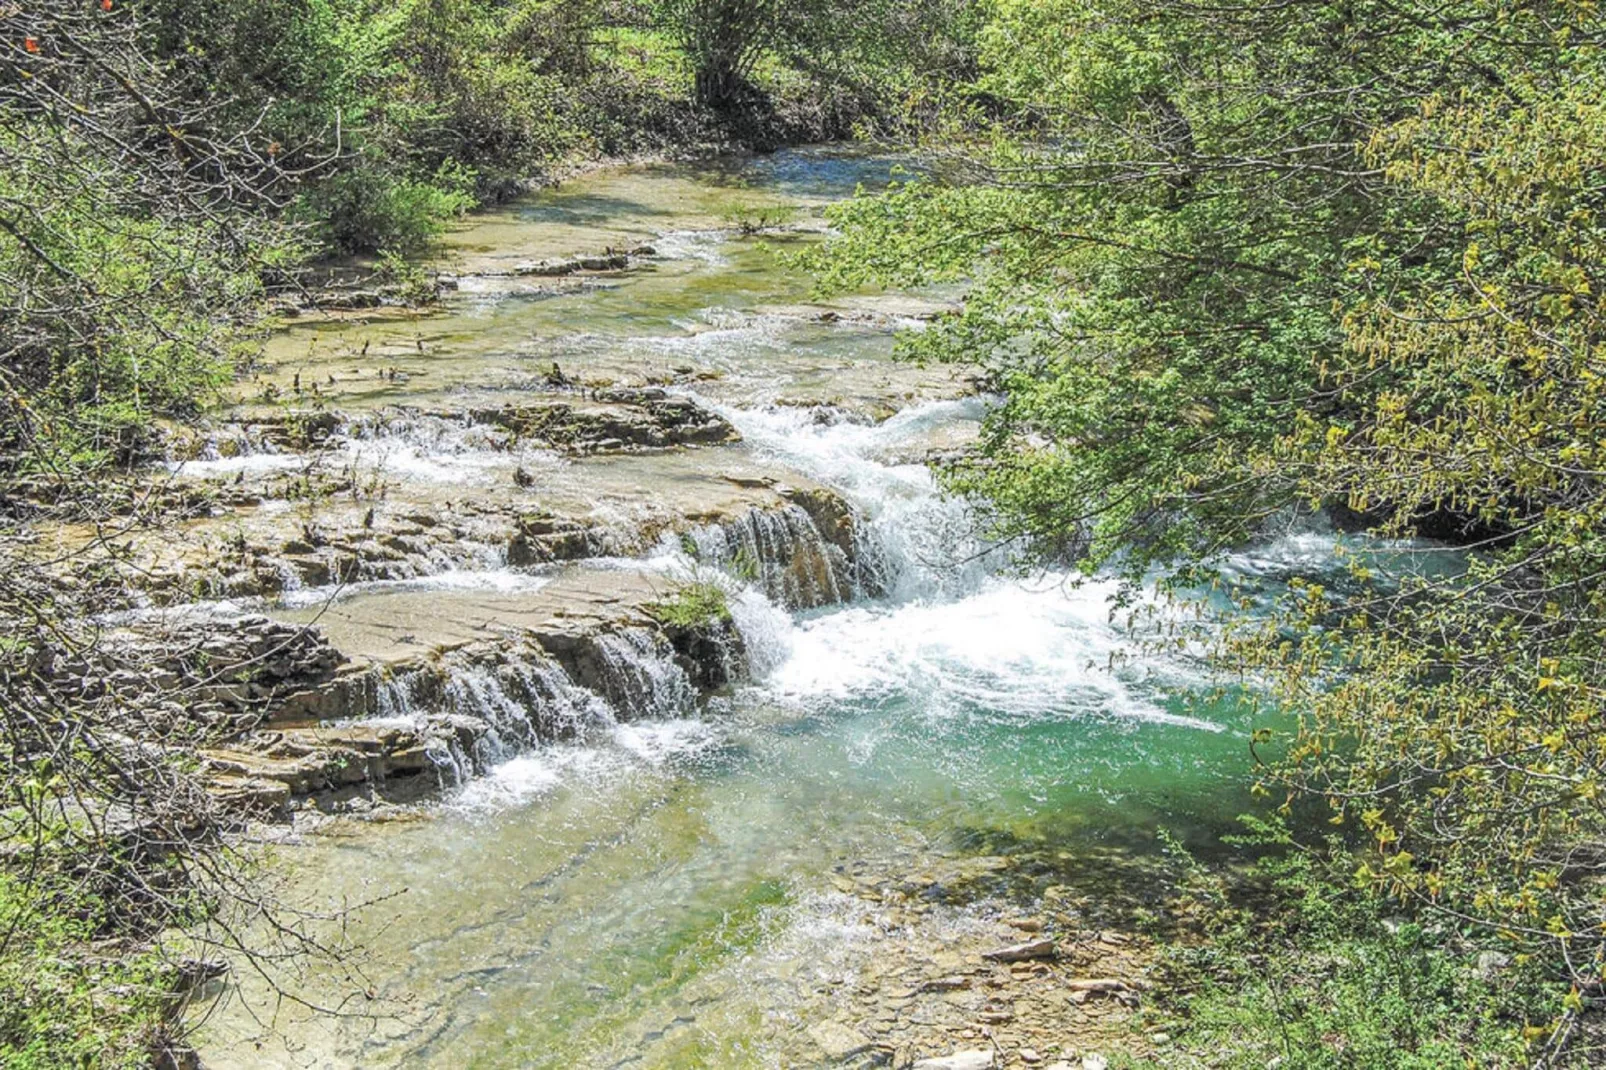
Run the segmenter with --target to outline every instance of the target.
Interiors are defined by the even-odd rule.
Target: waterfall
[[[756,680],[765,677],[786,661],[791,653],[794,628],[791,615],[763,594],[750,588],[744,588],[729,599],[729,606],[736,631],[740,635],[746,655],[748,675]]]
[[[689,535],[698,561],[716,566],[747,582],[752,582],[772,600],[788,607],[806,609],[852,601],[865,592],[853,562],[841,548],[827,541],[807,511],[794,504],[778,509],[751,509],[736,519],[698,529]]]
[[[412,669],[375,680],[372,717],[361,723],[402,725],[419,735],[443,788],[461,787],[472,777],[543,744],[567,740],[584,741],[633,721],[687,718],[696,710],[697,690],[665,640],[644,628],[630,628],[591,637],[570,671],[541,652],[523,649],[502,652],[495,658],[448,658],[440,665]]]
[[[619,720],[664,719],[688,716],[695,708],[696,690],[683,668],[677,663],[661,638],[643,629],[632,628],[599,636],[594,642],[602,669],[599,682],[603,693],[615,709],[627,714]]]
[[[985,410],[986,401],[974,398],[957,401],[929,402],[912,407],[877,425],[843,418],[821,422],[812,411],[786,407],[755,409],[711,406],[733,424],[749,444],[839,491],[863,518],[855,531],[855,574],[845,593],[851,596],[883,594],[894,602],[950,598],[974,591],[1004,563],[1000,551],[985,540],[971,511],[963,501],[943,495],[925,461],[927,451],[949,443],[955,427],[974,428]]]
[[[932,438],[980,415],[979,402],[921,404],[877,426],[844,419],[825,423],[798,409],[720,410],[755,447],[830,488],[785,490],[785,505],[757,508],[665,541],[653,566],[683,578],[711,580],[726,589],[732,628],[686,638],[643,627],[626,627],[565,641],[561,650],[523,644],[457,654],[377,682],[370,712],[416,732],[443,788],[458,788],[489,770],[562,741],[615,743],[635,722],[676,722],[694,717],[701,693],[742,677],[765,681],[769,693],[790,702],[813,672],[840,665],[851,692],[863,692],[883,676],[934,675],[925,654],[951,646],[946,629],[964,630],[967,613],[993,604],[967,602],[986,588],[993,564],[963,504],[943,497],[920,457]],[[509,445],[504,431],[426,414],[391,413],[343,426],[338,441],[355,459],[382,449],[388,465],[398,453],[425,467],[454,464],[466,454],[492,458]],[[497,568],[506,562],[486,559],[487,570],[449,570],[426,579],[362,577],[364,593],[392,589],[524,589],[549,581]],[[851,625],[861,617],[919,605],[945,606],[941,621],[902,620],[919,649],[880,648]],[[979,663],[945,680],[955,695],[993,673],[995,666]],[[1067,698],[1068,682],[1027,673],[1049,695]],[[829,607],[844,607],[840,613],[794,620],[792,613]],[[1019,626],[1014,609],[999,614],[999,626]],[[1044,647],[1045,662],[1073,653]],[[318,592],[298,592],[286,602],[301,602]]]
[[[294,431],[288,424],[233,425],[222,438],[220,431],[169,461],[169,468],[184,475],[203,479],[246,474],[257,475],[298,471],[315,462],[325,469],[344,470],[369,479],[397,478],[437,484],[484,483],[495,481],[499,470],[514,461],[526,467],[551,468],[562,462],[552,450],[529,447],[513,432],[464,414],[442,415],[403,410],[387,410],[376,414],[348,416],[340,413],[319,413],[314,431]],[[297,439],[302,434],[315,435],[316,447],[309,452]]]

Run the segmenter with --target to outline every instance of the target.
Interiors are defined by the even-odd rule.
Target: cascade
[[[876,425],[841,418],[822,422],[810,411],[784,407],[762,409],[710,406],[736,426],[746,441],[842,493],[864,521],[855,526],[854,566],[841,601],[883,594],[893,602],[950,598],[975,590],[1005,563],[979,532],[976,519],[964,502],[942,494],[924,460],[926,442],[958,425],[975,425],[986,405],[979,399],[920,403]]]
[[[777,510],[750,510],[733,520],[701,528],[689,535],[698,561],[719,567],[745,581],[752,582],[772,600],[791,608],[806,609],[852,601],[864,593],[857,567],[842,549],[826,540],[809,514],[796,504]]]
[[[688,716],[695,707],[696,691],[685,671],[675,660],[672,652],[660,637],[644,629],[631,628],[599,636],[595,641],[601,669],[599,683],[602,692],[615,710],[624,714],[619,720],[665,719]]]
[[[589,686],[583,686],[557,662],[531,650],[506,653],[491,661],[450,659],[438,667],[413,670],[376,680],[373,717],[364,723],[394,722],[416,730],[426,741],[426,749],[443,787],[461,787],[473,777],[538,745],[564,740],[584,740],[626,722],[690,717],[695,710],[697,691],[665,640],[643,628],[628,628],[589,639],[590,654],[575,664]]]

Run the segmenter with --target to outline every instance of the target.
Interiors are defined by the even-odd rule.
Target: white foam
[[[843,421],[821,425],[810,412],[791,408],[754,410],[715,405],[753,447],[839,490],[862,514],[869,528],[865,548],[878,557],[885,572],[883,581],[892,599],[951,597],[977,588],[999,564],[999,553],[979,536],[975,519],[963,502],[942,495],[927,465],[898,461],[934,431],[980,420],[987,403],[981,398],[920,403],[877,425]]]
[[[535,592],[552,581],[549,577],[505,570],[449,570],[435,574],[416,578],[374,581],[289,590],[280,595],[280,604],[287,608],[299,608],[344,600],[362,595],[427,591],[460,591],[514,594]]]
[[[355,474],[447,485],[473,484],[486,485],[504,482],[506,470],[516,465],[539,470],[553,470],[566,463],[556,452],[521,447],[509,432],[438,417],[423,416],[391,420],[375,425],[358,424],[320,450],[310,453],[250,452],[232,457],[174,462],[167,466],[173,473],[196,479],[216,479],[243,474],[254,476],[306,470],[325,473],[347,471]]]
[[[577,742],[543,745],[494,766],[486,776],[470,781],[450,799],[448,805],[465,810],[494,810],[534,801],[565,788],[605,789],[620,786],[635,776],[655,773],[676,763],[693,761],[723,743],[724,735],[716,725],[697,720],[675,719],[659,721],[644,721],[612,726],[604,735],[595,734]]]
[[[715,266],[724,266],[729,262],[723,248],[732,235],[728,230],[679,230],[660,233],[654,238],[652,245],[658,257],[671,260],[691,260]]]
[[[765,684],[773,700],[810,706],[906,697],[929,722],[955,718],[1013,721],[1086,717],[1107,717],[1217,731],[1221,727],[1208,721],[1169,713],[1155,701],[1156,683],[1117,663],[1126,646],[1122,632],[1107,618],[1113,583],[1090,583],[1071,589],[1063,576],[1033,585],[995,577],[973,594],[948,602],[914,601],[896,605],[862,604],[800,623],[790,638],[791,656],[771,672]]]

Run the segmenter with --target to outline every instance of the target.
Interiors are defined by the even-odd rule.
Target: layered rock
[[[130,588],[156,604],[180,604],[198,598],[251,598],[343,585],[419,579],[454,570],[529,569],[602,556],[645,554],[667,536],[689,535],[705,562],[757,579],[770,598],[790,606],[807,609],[876,592],[853,512],[835,493],[819,486],[776,485],[732,487],[727,494],[687,502],[683,511],[651,513],[627,519],[590,513],[575,514],[520,502],[468,498],[441,502],[329,503],[312,513],[277,512],[264,515],[247,506],[187,526],[181,539],[163,531],[126,540],[122,553]]]
[[[278,452],[302,452],[325,447],[338,440],[402,434],[428,421],[509,431],[522,444],[570,454],[620,453],[735,442],[740,436],[728,421],[695,400],[654,387],[583,390],[570,387],[559,368],[548,372],[549,395],[527,403],[461,408],[394,406],[357,414],[325,409],[249,412],[206,429],[177,429],[170,433],[165,448],[172,461],[202,460]],[[489,440],[490,447],[508,449],[513,440]],[[309,382],[301,401],[310,403],[315,383]]]
[[[219,798],[260,814],[283,814],[303,803],[414,797],[458,782],[525,748],[637,718],[693,716],[703,698],[746,674],[748,654],[728,614],[690,621],[652,611],[676,583],[650,571],[578,563],[648,554],[672,537],[699,565],[723,570],[791,608],[813,608],[877,592],[855,515],[840,496],[741,450],[730,422],[696,400],[652,388],[580,391],[553,381],[545,391],[509,404],[387,408],[356,416],[330,411],[251,413],[169,443],[171,456],[208,462],[177,471],[161,489],[164,504],[183,500],[191,519],[125,538],[115,549],[126,605],[184,606],[198,599],[258,599],[275,617],[239,616],[230,603],[141,616],[114,639],[121,661],[60,667],[60,677],[90,696],[117,699],[152,687],[193,700],[175,715],[192,718],[206,776]],[[66,560],[101,535],[62,527],[40,546]],[[412,463],[393,480],[361,470],[386,449],[400,449]],[[112,663],[158,666],[149,679],[132,678]],[[466,588],[431,579],[449,573],[468,576]]]
[[[693,716],[702,697],[745,673],[742,640],[727,618],[665,627],[649,610],[664,591],[661,581],[637,573],[579,570],[530,595],[466,595],[441,592],[360,599],[321,610],[321,624],[278,622],[273,626],[303,637],[300,645],[324,652],[300,675],[268,669],[279,682],[254,708],[249,730],[203,752],[213,781],[222,795],[259,811],[281,813],[298,797],[362,788],[361,794],[408,797],[452,785],[523,749],[636,718]],[[254,620],[214,625],[213,646],[251,645],[260,625]]]

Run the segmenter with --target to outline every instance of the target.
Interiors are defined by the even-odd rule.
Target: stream
[[[819,303],[782,254],[820,238],[820,206],[887,180],[895,159],[802,149],[753,160],[609,168],[468,221],[450,236],[442,262],[458,283],[437,315],[308,318],[279,332],[240,405],[306,384],[351,415],[402,404],[433,412],[504,403],[538,379],[647,384],[695,401],[740,432],[729,444],[579,459],[485,435],[447,417],[378,423],[341,441],[330,464],[390,486],[386,499],[455,508],[523,494],[553,510],[653,534],[571,561],[518,568],[492,549],[449,555],[419,574],[332,587],[296,582],[262,602],[274,616],[365,637],[370,645],[420,642],[470,613],[502,618],[584,576],[713,581],[726,591],[747,664],[734,683],[698,697],[675,666],[645,655],[628,667],[646,699],[630,710],[569,684],[564,739],[526,739],[504,731],[471,769],[461,755],[433,799],[306,822],[274,854],[296,893],[317,904],[380,900],[352,918],[360,975],[302,977],[302,995],[362,1012],[334,1018],[271,1002],[248,975],[200,1025],[197,1043],[209,1067],[767,1067],[906,1060],[966,1045],[919,1032],[918,998],[881,977],[892,966],[949,970],[1009,917],[1058,900],[1095,928],[1164,896],[1160,828],[1207,854],[1245,804],[1250,724],[1238,706],[1207,702],[1208,683],[1191,657],[1134,653],[1110,613],[1110,584],[1026,571],[978,540],[971,516],[938,492],[924,458],[967,442],[986,408],[957,369],[921,369],[892,362],[893,331],[919,327],[954,294],[859,294]],[[859,569],[826,596],[791,599],[750,560],[786,533],[663,521],[713,514],[729,494],[783,485],[825,486],[858,515]],[[1231,563],[1242,575],[1270,577],[1331,559],[1335,536],[1303,528],[1244,552]],[[188,462],[183,478],[229,481],[295,469],[285,453],[244,451]],[[517,267],[546,258],[650,246],[627,270],[540,277]],[[529,714],[493,678],[463,673],[453,700],[510,724]],[[786,229],[745,235],[734,220],[770,212]],[[385,712],[405,722],[422,700],[398,688]],[[949,992],[942,1005],[975,1019],[990,996],[966,1007]]]

